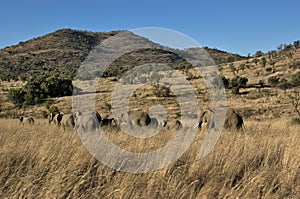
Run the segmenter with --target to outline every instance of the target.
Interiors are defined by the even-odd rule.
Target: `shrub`
[[[266,72],[272,72],[273,69],[271,67],[267,67],[269,68],[266,68]]]
[[[273,86],[276,86],[279,82],[280,79],[276,76],[271,76],[273,77],[268,78],[268,83]]]
[[[298,117],[296,118],[292,118],[291,120],[291,124],[294,125],[300,125],[300,118]]]
[[[170,88],[162,85],[155,85],[154,95],[158,97],[170,97]]]
[[[28,83],[22,88],[14,89],[10,89],[8,95],[8,99],[10,100],[19,107],[26,107],[29,105],[33,105],[41,103],[47,98],[50,97],[58,97],[72,95],[73,86],[72,85],[72,81],[68,79],[65,79],[61,78],[57,75],[50,76],[40,75],[28,81]]]
[[[284,90],[289,89],[287,88],[291,88],[292,84],[288,81],[286,79],[282,79],[281,81],[280,79],[279,86],[280,88]]]
[[[300,72],[298,72],[292,76],[291,80],[291,84],[294,86],[299,86],[300,84]]]
[[[48,109],[50,113],[58,113],[59,111],[58,107],[54,106],[52,106]]]
[[[265,84],[264,80],[259,80],[259,83],[258,83],[262,89],[265,85]]]
[[[239,89],[241,88],[237,87],[232,87],[232,89],[231,90],[233,95],[237,95],[240,94]]]
[[[240,88],[245,87],[248,81],[248,78],[244,77],[237,76],[235,77],[230,81],[232,89],[234,87],[238,87]]]
[[[11,88],[8,93],[8,99],[21,108],[23,103],[25,100],[24,101],[25,92],[20,88],[14,89],[16,88]]]
[[[266,66],[267,61],[265,57],[262,57],[260,61],[261,62],[261,66],[264,67]]]
[[[230,79],[225,77],[225,76],[220,77],[222,78],[222,82],[223,82],[225,88],[228,89],[230,84]]]

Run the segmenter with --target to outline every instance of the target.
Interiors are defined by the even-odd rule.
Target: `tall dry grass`
[[[299,126],[291,126],[288,121],[283,120],[263,122],[246,121],[246,132],[223,132],[212,152],[201,159],[197,157],[205,132],[199,132],[195,140],[188,150],[174,163],[158,171],[139,174],[128,173],[115,170],[106,166],[94,159],[84,147],[76,133],[70,130],[65,132],[54,126],[49,126],[45,120],[38,120],[34,126],[20,126],[16,120],[1,120],[0,122],[0,152],[1,156],[0,163],[0,198],[296,198],[300,198],[300,130]],[[174,136],[174,132],[164,132],[150,140],[138,140],[128,141],[128,136],[114,129],[107,136],[122,148],[134,151],[147,151],[161,147]]]

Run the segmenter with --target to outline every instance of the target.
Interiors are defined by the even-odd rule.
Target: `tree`
[[[11,88],[8,93],[8,99],[18,106],[19,106],[19,108],[21,107],[24,101],[25,92],[20,88]]]
[[[257,52],[256,50],[255,57],[260,57],[264,55],[264,53],[262,51],[258,50]]]
[[[262,89],[265,85],[265,84],[264,80],[259,80],[259,83],[258,83]]]
[[[298,72],[292,76],[291,80],[291,84],[294,86],[299,86],[300,84],[300,72]]]
[[[296,41],[294,41],[294,46],[295,48],[299,48],[300,46],[300,41],[298,40]]]
[[[296,91],[292,93],[293,94],[288,95],[290,99],[295,112],[297,113],[300,118],[300,93]]]
[[[236,71],[236,68],[233,63],[230,63],[229,68],[230,66],[231,73],[232,71],[235,75]]]
[[[240,87],[245,87],[248,81],[248,78],[244,77],[240,77],[239,80]]]
[[[255,64],[256,66],[259,61],[259,59],[255,58],[254,57],[253,61]]]
[[[232,90],[232,94],[236,95],[240,94],[239,89],[241,88],[237,87],[232,87],[231,92]]]
[[[265,57],[262,57],[261,60],[261,66],[264,67],[266,66],[267,61]]]
[[[244,77],[237,76],[235,77],[230,81],[231,85],[231,87],[236,87],[240,88],[245,87],[248,81],[248,78]]]
[[[230,84],[230,79],[225,77],[225,76],[220,77],[222,78],[223,86],[224,84],[225,89],[228,89]]]
[[[244,71],[246,67],[247,66],[243,63],[239,65],[239,70]]]
[[[73,91],[72,81],[68,79],[60,78],[58,74],[53,75],[49,76],[44,75],[40,75],[29,80],[25,86],[21,88],[17,89],[10,89],[8,95],[8,99],[10,100],[19,107],[25,107],[31,105],[42,103],[46,99],[51,97],[55,97],[68,96],[72,95]]]
[[[285,90],[291,87],[292,86],[290,82],[289,81],[285,79],[281,79],[279,83],[279,88]]]

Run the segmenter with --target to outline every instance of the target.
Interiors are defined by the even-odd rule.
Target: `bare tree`
[[[289,95],[289,97],[291,100],[291,102],[293,106],[294,110],[298,115],[299,117],[300,115],[300,92],[295,91],[294,93],[293,91],[293,93]]]

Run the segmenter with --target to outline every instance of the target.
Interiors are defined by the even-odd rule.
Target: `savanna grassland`
[[[300,120],[296,110],[300,111],[300,48],[299,41],[292,45],[281,46],[276,50],[264,54],[258,51],[256,55],[244,57],[212,49],[205,48],[213,59],[223,80],[229,80],[228,85],[223,82],[226,88],[226,104],[240,113],[244,119],[244,131],[231,132],[224,129],[213,150],[202,159],[198,156],[206,134],[205,129],[198,129],[194,140],[185,153],[175,161],[160,170],[138,174],[116,170],[100,162],[88,151],[75,130],[71,129],[64,130],[56,126],[48,124],[47,113],[55,108],[64,113],[70,113],[72,109],[72,96],[42,98],[41,102],[34,105],[25,103],[18,107],[7,97],[11,89],[24,88],[30,77],[37,74],[50,74],[55,77],[59,74],[65,77],[72,77],[89,51],[103,40],[118,33],[94,34],[90,32],[75,31],[66,29],[21,43],[1,50],[0,70],[2,71],[0,85],[0,198],[208,198],[287,198],[296,199],[300,198]],[[121,57],[115,64],[131,69],[133,63],[143,64],[157,61],[175,66],[176,71],[189,82],[197,97],[199,110],[203,111],[210,107],[210,96],[204,80],[199,71],[192,68],[185,68],[186,62],[170,52],[158,52],[147,49]],[[105,135],[117,146],[130,152],[143,153],[155,151],[167,145],[177,134],[176,130],[164,129],[158,134],[148,139],[135,138],[124,133],[116,126],[104,127]],[[158,87],[150,83],[142,86],[132,93],[129,103],[131,110],[141,110],[148,111],[152,105],[162,105],[168,116],[168,122],[180,118],[180,110],[176,96],[172,92],[165,96],[157,96]],[[100,80],[96,88],[95,107],[103,118],[113,117],[111,109],[112,93],[120,76],[108,76]],[[21,115],[30,115],[35,117],[35,125],[20,125],[17,117]],[[235,89],[234,81],[246,80]],[[120,68],[114,67],[109,73],[119,72]],[[171,90],[180,84],[172,83]],[[192,52],[198,49],[187,49]],[[95,102],[83,101],[88,104]]]
[[[0,179],[0,188],[1,198],[295,198],[299,198],[300,194],[300,158],[299,154],[300,148],[300,126],[290,125],[290,121],[281,119],[266,122],[246,121],[245,125],[247,128],[244,133],[224,131],[213,150],[202,159],[197,156],[206,131],[199,131],[193,143],[183,155],[173,163],[162,169],[157,171],[139,174],[117,171],[99,162],[87,151],[74,130],[68,130],[64,131],[55,126],[49,126],[48,121],[41,119],[37,120],[35,126],[25,126],[12,119],[1,119],[0,124],[0,151],[1,155],[0,164],[1,170]],[[107,136],[122,148],[134,152],[145,151],[165,145],[174,132],[164,131],[150,140],[135,140],[133,144],[126,142],[127,135],[117,129],[106,129]]]

